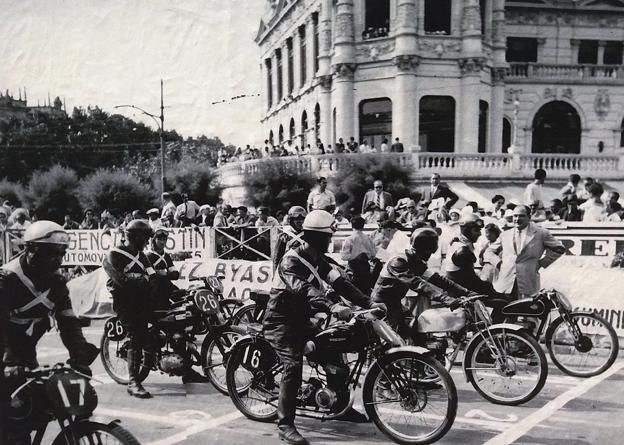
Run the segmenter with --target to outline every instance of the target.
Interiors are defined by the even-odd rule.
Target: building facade
[[[511,145],[514,152],[594,155],[618,155],[624,144],[623,130],[624,108],[624,1],[614,0],[276,0],[269,1],[256,40],[261,50],[263,135],[275,145],[289,141],[302,148],[319,140],[326,145],[352,137],[378,148],[382,140],[399,138],[407,151],[439,153],[506,153]]]

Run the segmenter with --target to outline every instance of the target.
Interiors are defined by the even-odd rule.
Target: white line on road
[[[533,428],[551,416],[569,402],[574,399],[582,395],[600,383],[619,371],[624,368],[624,361],[620,361],[614,365],[604,373],[584,381],[577,386],[560,395],[556,398],[549,402],[537,411],[528,416],[504,432],[487,441],[482,445],[509,445],[524,435]]]
[[[238,411],[236,411],[207,421],[195,422],[195,425],[191,426],[179,433],[163,439],[148,443],[147,445],[171,445],[186,441],[191,436],[207,430],[212,429],[229,422],[238,419],[244,415]]]
[[[95,412],[96,415],[115,418],[119,417],[146,421],[148,422],[161,423],[174,426],[185,427],[196,425],[198,421],[190,419],[181,419],[168,416],[163,416],[134,411],[104,408],[98,407]]]

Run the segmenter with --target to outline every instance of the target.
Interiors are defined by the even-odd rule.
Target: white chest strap
[[[135,256],[121,249],[114,247],[112,251],[120,254],[131,260],[124,268],[124,273],[128,273],[136,264],[140,269],[144,271],[149,275],[151,275],[155,273],[151,266],[146,267],[139,259],[141,251]]]

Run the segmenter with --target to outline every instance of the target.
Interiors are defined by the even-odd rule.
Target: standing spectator
[[[345,145],[342,138],[339,138],[337,143],[336,143],[334,147],[335,153],[343,153],[345,150]]]
[[[110,211],[106,210],[101,214],[101,219],[99,224],[99,228],[103,230],[107,230],[116,229],[117,227],[116,221],[114,216],[113,215]],[[157,208],[157,212],[159,212]]]
[[[550,208],[546,212],[548,222],[549,221],[558,221],[562,219],[561,215],[564,209],[562,201],[557,198],[550,201]]]
[[[578,199],[575,195],[571,195],[567,200],[566,207],[562,210],[560,214],[562,220],[567,221],[581,221],[583,217],[582,212],[578,207]]]
[[[264,253],[269,256],[271,252],[270,245],[270,232],[271,227],[276,227],[280,225],[277,219],[270,215],[269,207],[261,206],[258,209],[258,218],[255,222],[255,227],[258,228],[258,236],[255,240],[257,245],[257,250]]]
[[[622,206],[618,203],[620,197],[619,193],[615,191],[610,191],[607,196],[606,209],[607,216],[606,220],[610,222],[620,222],[622,213]]]
[[[272,216],[270,214],[269,208],[265,206],[259,206],[258,209],[258,218],[255,223],[255,227],[272,227],[280,225],[278,220]]]
[[[327,179],[324,177],[319,177],[317,181],[318,185],[318,189],[312,190],[308,196],[307,205],[308,212],[315,210],[324,210],[332,213],[334,210],[336,205],[336,201],[334,193],[327,189]]]
[[[247,227],[253,225],[254,221],[254,217],[248,213],[248,210],[246,206],[239,206],[237,209],[237,214],[234,220],[232,225],[240,227]]]
[[[387,138],[383,138],[380,148],[380,152],[383,153],[389,153],[388,140]]]
[[[369,261],[375,258],[376,254],[376,249],[372,239],[363,232],[365,222],[362,217],[356,216],[352,221],[353,232],[344,242],[340,254],[342,260],[347,262],[353,278],[352,281],[361,291],[368,295],[374,283],[371,280],[371,266]]]
[[[318,140],[317,138],[316,144],[316,148],[317,154],[321,154],[321,155],[325,154],[325,149],[324,145],[319,138]]]
[[[536,223],[540,223],[546,221],[547,219],[546,213],[544,209],[538,204],[537,203],[533,203],[533,204],[529,206],[531,211],[531,221]]]
[[[2,206],[0,206],[0,231],[2,230],[6,230],[8,223],[8,211]]]
[[[443,198],[444,203],[444,207],[447,211],[458,201],[459,197],[446,185],[441,183],[441,176],[437,173],[433,173],[430,178],[430,187],[422,191],[423,200],[428,204],[437,199]]]
[[[560,240],[555,239],[547,229],[538,226],[530,221],[530,210],[527,206],[521,205],[513,209],[513,220],[516,227],[501,234],[499,241],[502,251],[502,259],[499,277],[494,284],[496,291],[514,296],[518,298],[528,297],[540,290],[540,280],[539,269],[547,267],[563,254],[566,250]]]
[[[337,208],[334,213],[335,221],[338,228],[341,227],[349,227],[350,225],[350,221],[344,216],[344,212],[339,208]]]
[[[200,215],[196,221],[197,225],[203,227],[212,227],[214,222],[215,216],[213,212],[213,208],[207,204],[203,204],[205,205],[200,206]]]
[[[604,192],[603,186],[597,183],[592,183],[589,188],[590,198],[579,206],[579,208],[583,213],[583,222],[601,222],[605,220],[607,215],[605,204],[602,202],[601,197]]]
[[[150,227],[155,231],[156,229],[164,227],[164,226],[161,219],[160,218],[160,213],[159,209],[155,208],[150,208],[146,213]]]
[[[399,216],[398,222],[404,225],[404,226],[414,228],[418,221],[423,221],[423,220],[417,209],[416,203],[413,199],[407,202],[406,210],[400,218]]]
[[[482,269],[479,275],[482,280],[492,283],[497,279],[501,261],[500,254],[500,244],[495,244],[501,233],[500,228],[494,224],[487,224],[484,229],[485,233],[485,237],[487,242],[479,253],[479,260],[482,265]]]
[[[350,137],[350,139],[348,143],[347,144],[347,152],[352,153],[357,153],[358,151],[358,145],[354,137]]]
[[[168,215],[170,214],[175,217],[176,210],[176,206],[172,200],[171,194],[165,191],[162,195],[163,206],[161,216],[164,220],[168,219]]]
[[[366,139],[363,139],[359,147],[359,152],[362,153],[370,153],[371,151],[371,147]]]
[[[566,202],[572,195],[576,195],[577,199],[583,190],[583,187],[579,184],[581,177],[577,174],[571,174],[568,183],[561,189],[560,193],[562,202]]]
[[[218,228],[223,228],[228,227],[228,212],[226,208],[223,204],[217,204],[216,208],[217,210],[214,219],[213,223],[213,227]]]
[[[388,206],[393,206],[394,204],[393,197],[389,192],[383,191],[383,182],[380,180],[375,180],[373,184],[373,190],[369,190],[365,195],[363,200],[362,209],[362,213],[366,212],[368,206],[371,202],[375,204],[379,209],[384,209]]]
[[[365,211],[360,215],[364,220],[366,225],[372,224],[376,224],[378,221],[378,211],[380,210],[374,202],[369,202],[366,207]]]
[[[391,152],[399,152],[399,153],[404,151],[404,147],[402,143],[400,141],[398,137],[396,137],[394,142],[391,147]]]
[[[586,177],[583,181],[583,186],[579,192],[578,195],[579,204],[584,202],[591,198],[590,187],[595,183],[594,179],[590,177]]]
[[[492,205],[492,216],[495,218],[499,219],[503,218],[504,213],[505,209],[504,210],[505,199],[502,195],[498,194],[497,194],[491,199]]]
[[[92,209],[86,209],[84,213],[84,218],[80,225],[79,229],[93,230],[98,229],[99,225],[97,218],[96,218]]]
[[[188,194],[184,193],[182,196],[183,202],[177,206],[175,214],[175,218],[177,222],[179,227],[186,227],[191,225],[196,220],[199,215],[199,205],[194,201],[188,199]]]
[[[534,180],[525,188],[524,197],[524,205],[530,206],[536,203],[540,207],[544,208],[543,191],[543,185],[547,175],[545,170],[541,169],[535,170],[534,175]]]
[[[80,227],[79,223],[73,220],[70,214],[69,216],[68,214],[64,216],[64,223],[62,227],[65,230],[76,230]],[[4,230],[3,226],[0,230]]]

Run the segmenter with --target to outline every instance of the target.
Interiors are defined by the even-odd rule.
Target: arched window
[[[301,117],[301,131],[302,137],[301,142],[302,148],[305,148],[308,143],[310,143],[308,140],[307,134],[308,128],[308,123],[307,112],[304,110]],[[313,144],[316,141],[312,141]]]
[[[278,137],[278,143],[281,145],[283,143],[284,139],[284,130],[282,125],[279,126]]]
[[[289,140],[292,142],[290,143],[294,143],[295,133],[295,123],[294,118],[291,118],[289,128]]]
[[[269,140],[268,138],[270,146],[273,146],[274,144],[274,134],[272,130],[271,130],[269,134]]]
[[[533,119],[532,153],[559,153],[580,154],[581,129],[581,123],[580,118],[576,110],[569,104],[563,101],[552,101],[543,105]]]
[[[487,141],[488,115],[489,104],[485,101],[481,100],[479,102],[479,112],[478,135],[478,153],[484,153],[488,150],[486,149]]]
[[[360,141],[366,139],[369,146],[379,149],[384,138],[390,139],[392,134],[392,102],[389,98],[366,99],[359,103],[359,119],[360,129],[359,133]]]
[[[511,144],[512,125],[509,119],[503,117],[502,138],[502,153],[508,153],[508,149]]]
[[[624,147],[624,120],[623,118],[620,128],[620,147]]]
[[[454,152],[455,128],[455,101],[453,97],[449,96],[424,96],[420,99],[419,108],[419,143],[423,151],[432,152]]]

